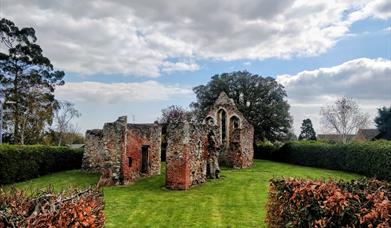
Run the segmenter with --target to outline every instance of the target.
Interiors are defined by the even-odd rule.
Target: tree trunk
[[[62,138],[62,133],[59,133],[59,139],[58,146],[61,146]]]
[[[19,103],[18,94],[19,96],[18,85],[19,75],[18,70],[16,69],[14,82],[13,83],[14,102],[13,106],[14,112],[14,143],[16,144],[20,144],[19,125]],[[17,68],[17,65],[15,63],[16,67]]]

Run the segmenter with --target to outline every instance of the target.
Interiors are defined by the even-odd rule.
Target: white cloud
[[[67,83],[63,86],[57,88],[55,92],[57,97],[60,99],[69,100],[76,102],[87,102],[95,104],[98,103],[109,104],[113,104],[125,102],[136,102],[140,101],[144,102],[151,101],[161,101],[176,97],[191,96],[193,93],[191,88],[180,87],[175,85],[166,85],[153,81],[125,83],[106,83],[85,81],[83,82],[73,82]]]
[[[345,62],[339,65],[327,68],[322,68],[310,71],[304,71],[294,75],[279,75],[276,80],[280,83],[285,86],[288,96],[288,100],[291,106],[291,112],[294,117],[295,121],[294,125],[297,133],[304,118],[309,118],[313,120],[315,126],[319,132],[324,132],[319,123],[320,118],[319,113],[321,107],[334,102],[336,98],[343,96],[351,97],[358,102],[362,109],[370,114],[372,119],[376,114],[376,108],[383,106],[391,106],[391,61],[383,59],[374,59],[362,58]]]
[[[1,15],[11,19],[19,26],[31,26],[36,29],[39,41],[46,55],[59,67],[71,72],[86,74],[116,74],[158,77],[162,72],[183,71],[192,71],[200,69],[196,61],[203,59],[238,60],[249,60],[271,58],[288,58],[295,55],[304,56],[317,55],[326,51],[342,37],[348,34],[350,25],[356,21],[371,17],[386,19],[391,17],[390,2],[386,0],[360,0],[356,1],[344,0],[332,1],[316,0],[312,1],[300,0],[245,0],[227,1],[223,0],[213,1],[206,0],[196,1],[164,1],[160,0],[142,1],[117,1],[43,0],[32,1],[28,0],[2,0]]]

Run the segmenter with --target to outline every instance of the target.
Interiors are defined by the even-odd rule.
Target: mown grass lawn
[[[293,177],[317,179],[328,178],[348,180],[361,177],[358,175],[341,172],[293,165],[261,160],[257,160],[251,168],[242,170],[222,169],[223,179],[210,181],[202,185],[195,187],[188,191],[171,191],[164,188],[164,168],[161,175],[142,180],[132,185],[108,187],[103,189],[105,202],[106,227],[192,227],[196,226],[203,227],[265,227],[264,220],[266,213],[265,207],[267,199],[268,181],[274,177]],[[37,187],[42,187],[52,184],[57,191],[69,185],[80,186],[84,187],[96,183],[98,177],[95,175],[85,174],[79,171],[69,171],[50,175],[29,181],[17,184],[18,188],[29,189]]]

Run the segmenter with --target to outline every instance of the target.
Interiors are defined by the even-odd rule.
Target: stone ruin
[[[222,92],[211,109],[209,111],[204,121],[210,125],[216,125],[218,129],[219,140],[221,143],[221,149],[219,157],[219,162],[230,167],[239,168],[245,168],[252,165],[254,153],[253,144],[254,130],[252,125],[247,121],[243,115],[237,108],[233,100],[228,97],[226,93]]]
[[[169,124],[166,131],[167,137],[166,160],[166,187],[172,189],[187,189],[204,182],[208,179],[220,178],[219,163],[236,168],[244,168],[252,165],[253,151],[253,128],[239,111],[233,101],[223,92],[220,95],[202,123],[186,122],[174,122]],[[103,129],[87,130],[86,135],[85,151],[82,166],[84,170],[103,174],[97,186],[124,184],[131,183],[141,178],[160,174],[160,164],[162,127],[158,124],[128,124],[126,115],[111,123],[104,124]]]
[[[125,184],[133,182],[140,178],[160,174],[161,162],[160,164],[161,142],[161,127],[157,124],[128,124],[126,115],[118,118],[118,120],[112,123],[108,123],[104,124],[103,129],[87,130],[86,135],[85,150],[83,159],[82,168],[85,170],[102,174],[101,181],[101,185]]]
[[[219,144],[216,140],[216,127],[204,124],[197,124],[189,122],[178,122],[176,123],[170,123],[167,130],[166,168],[166,187],[172,189],[188,189],[192,186],[205,182],[207,178],[212,179],[219,178],[220,169],[218,163]]]

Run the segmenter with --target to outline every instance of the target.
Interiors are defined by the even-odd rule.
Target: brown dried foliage
[[[268,204],[267,205],[267,216],[266,221],[270,227],[377,227],[382,228],[391,227],[391,186],[389,183],[376,180],[362,180],[349,182],[319,181],[288,179],[283,180],[279,179],[273,179],[270,184]]]
[[[22,191],[14,189],[9,192],[0,191],[0,228],[7,227],[103,227],[105,219],[103,212],[103,198],[101,192],[91,189],[87,189],[83,191],[77,190],[73,190],[67,193],[59,193],[57,194],[50,190],[29,195]]]

